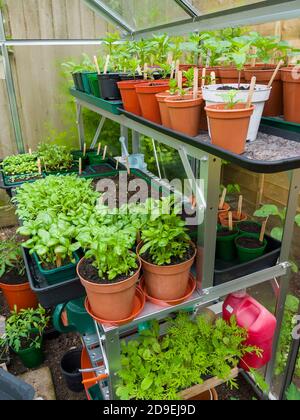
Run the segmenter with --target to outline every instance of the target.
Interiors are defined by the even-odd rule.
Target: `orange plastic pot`
[[[83,286],[85,288],[92,312],[98,318],[105,320],[117,321],[119,320],[128,318],[131,314],[133,310],[136,287],[139,278],[141,267],[141,263],[139,260],[139,267],[134,275],[122,282],[110,284],[97,284],[90,282],[82,277],[80,273],[80,267],[84,260],[84,258],[80,260],[77,266],[77,273]]]
[[[203,98],[200,96],[195,99],[194,100],[193,95],[185,95],[184,97],[178,96],[170,97],[165,99],[169,112],[172,128],[175,131],[183,133],[189,136],[194,137],[199,134],[200,121],[201,113],[201,106],[203,102]]]
[[[129,80],[127,81],[122,81],[117,83],[120,90],[124,108],[127,111],[135,114],[139,116],[143,115],[142,114],[138,98],[136,91],[135,86],[144,81],[134,80]]]
[[[219,68],[218,69],[218,75],[220,79],[220,83],[225,84],[231,83],[235,84],[239,82],[239,78],[241,74],[240,83],[245,83],[244,73],[243,69],[240,73],[236,68],[232,67],[221,67]]]
[[[141,242],[137,248],[137,253],[141,259],[147,292],[153,298],[163,301],[170,301],[180,299],[185,295],[188,287],[190,275],[190,271],[196,257],[197,251],[195,247],[195,253],[191,259],[183,263],[170,266],[158,266],[145,261],[139,254],[140,250],[143,245]]]
[[[212,144],[237,154],[243,154],[245,150],[246,141],[251,117],[255,107],[245,108],[245,104],[236,104],[233,109],[226,109],[226,104],[222,104],[218,104],[210,105],[205,108],[209,119],[209,121]]]
[[[280,72],[279,72],[276,77],[272,85],[272,89],[271,93],[270,98],[265,104],[263,116],[268,117],[272,117],[279,116],[283,114],[283,85]],[[276,67],[275,65],[267,65],[266,67],[260,66],[253,68],[249,68],[245,69],[244,73],[246,82],[250,83],[253,76],[255,76],[257,80],[257,84],[268,85],[271,79],[273,74]]]
[[[236,211],[232,212],[233,220],[233,226],[236,227],[237,227],[238,224],[247,220],[248,220],[248,216],[246,213],[242,213],[240,219],[238,219],[238,213],[239,212]],[[224,227],[228,227],[229,225],[229,221],[228,212],[226,213],[221,213],[219,216],[220,221],[222,226]]]
[[[135,86],[143,118],[147,119],[157,124],[162,124],[160,111],[159,104],[156,98],[156,94],[163,92],[168,90],[169,84],[167,81],[158,81],[160,80],[152,82],[139,84]]]
[[[300,123],[300,111],[299,113],[300,105],[300,75],[299,66],[295,67],[286,67],[281,69],[281,78],[283,82],[283,92],[284,112],[284,116],[285,120],[289,122]]]
[[[169,109],[165,101],[166,98],[171,97],[170,93],[168,92],[164,92],[156,94],[156,98],[157,100],[159,105],[161,118],[162,124],[164,126],[171,129],[172,127],[169,111]]]
[[[18,312],[22,309],[32,308],[35,309],[38,305],[38,301],[36,296],[32,290],[31,290],[29,282],[19,285],[12,285],[4,284],[0,283],[0,288],[2,291],[11,311],[14,310],[15,305]]]

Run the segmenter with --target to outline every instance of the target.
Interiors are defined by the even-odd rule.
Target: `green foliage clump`
[[[190,246],[190,238],[187,233],[186,223],[178,215],[176,207],[172,208],[172,197],[170,202],[163,200],[156,202],[156,207],[152,208],[150,219],[142,230],[142,240],[144,244],[139,253],[142,255],[148,252],[154,264],[159,265],[159,266],[171,264],[173,259],[184,259]]]
[[[300,401],[300,391],[296,386],[296,385],[292,383],[288,389],[286,393],[286,400],[289,401],[296,401],[296,400]]]
[[[25,267],[20,244],[14,236],[13,238],[7,239],[0,242],[0,278],[6,274],[12,271],[16,271],[19,275],[19,276],[23,276],[25,273]]]
[[[6,320],[5,334],[0,340],[0,347],[8,346],[16,352],[18,352],[23,349],[30,348],[35,348],[37,349],[41,347],[41,339],[44,331],[49,324],[50,318],[43,307],[39,305],[38,309],[23,309],[18,313],[16,309],[11,312],[11,316]]]
[[[69,150],[68,150],[66,146],[59,146],[61,145],[43,143],[38,146],[38,155],[41,159],[42,164],[44,165],[45,171],[50,172],[54,172],[70,170],[74,164],[73,157]]]
[[[9,156],[4,159],[2,163],[2,167],[6,175],[14,175],[25,174],[38,173],[37,158],[37,154],[22,154],[16,155]]]
[[[209,323],[205,316],[199,316],[193,322],[187,314],[179,314],[175,320],[170,320],[170,325],[165,336],[160,337],[160,327],[158,321],[153,321],[151,329],[142,332],[139,339],[122,344],[122,368],[118,373],[120,380],[117,390],[117,395],[123,400],[179,400],[178,393],[194,385],[203,383],[204,377],[215,376],[229,383],[232,388],[237,386],[235,380],[230,379],[231,370],[238,366],[240,359],[251,352],[261,356],[261,350],[255,347],[246,346],[244,343],[247,337],[247,331],[237,326],[236,320],[232,318],[230,324],[220,319],[214,324]]]

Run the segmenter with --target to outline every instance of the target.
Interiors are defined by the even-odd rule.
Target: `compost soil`
[[[240,91],[248,91],[250,88],[250,86],[241,86],[238,88],[231,86],[222,86],[217,89],[219,91],[229,91],[233,90]]]
[[[171,266],[181,264],[192,259],[195,253],[195,248],[192,246],[190,246],[185,255],[184,258],[180,259],[179,257],[173,257],[170,264],[166,264],[165,266]],[[156,265],[151,256],[149,251],[147,251],[147,252],[141,255],[142,259],[151,264]]]
[[[7,285],[20,285],[28,283],[28,280],[26,276],[25,275],[21,276],[20,275],[17,271],[17,270],[14,269],[9,272],[5,273],[0,279],[0,283]]]
[[[21,177],[14,176],[9,178],[9,183],[19,183],[27,181],[42,179],[43,177],[39,175],[35,176]]]
[[[244,232],[256,234],[259,234],[261,230],[261,227],[255,223],[245,223],[241,222],[239,226],[240,230]]]
[[[90,259],[86,260],[84,260],[80,265],[79,269],[79,273],[81,277],[90,282],[95,284],[110,285],[119,283],[128,279],[133,276],[136,272],[137,270],[133,271],[132,274],[126,275],[120,275],[113,280],[109,280],[106,276],[106,278],[101,278],[99,277],[98,270],[92,265],[93,261]],[[137,263],[138,265],[138,260]]]
[[[242,237],[237,240],[237,244],[241,247],[247,249],[258,249],[262,247],[262,243],[257,239],[253,238],[246,238]]]

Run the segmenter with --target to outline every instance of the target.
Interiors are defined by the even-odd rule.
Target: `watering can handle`
[[[121,144],[122,148],[122,157],[126,157],[125,158],[129,156],[129,155],[126,145],[126,141],[125,137],[121,136],[119,140]]]

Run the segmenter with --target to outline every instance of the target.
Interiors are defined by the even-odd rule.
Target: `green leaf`
[[[282,241],[283,235],[283,228],[278,227],[274,228],[271,232],[271,236],[275,239],[279,241]]]
[[[141,389],[144,391],[148,390],[152,385],[153,383],[153,378],[149,377],[147,377],[142,381],[141,385]]]
[[[279,211],[277,206],[273,205],[264,205],[261,209],[257,210],[254,214],[255,217],[266,218],[270,216],[277,216],[279,215]]]
[[[288,389],[286,393],[286,399],[289,401],[293,401],[300,400],[300,390],[292,383]]]

